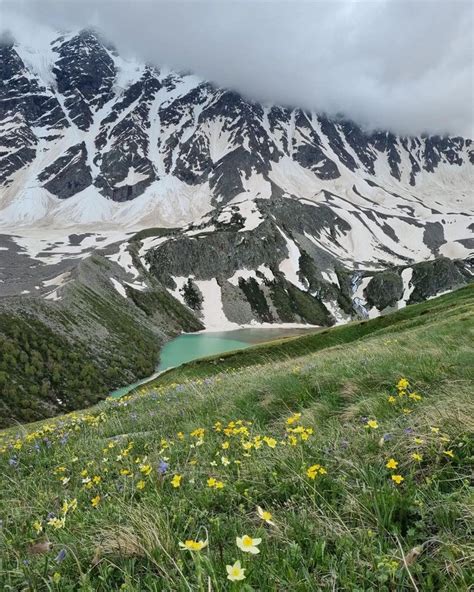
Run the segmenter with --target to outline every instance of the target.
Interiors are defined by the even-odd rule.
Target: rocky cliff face
[[[275,195],[316,201],[324,190],[348,201],[348,206],[361,203],[367,210],[382,204],[403,216],[416,218],[461,212],[469,196],[474,151],[471,140],[458,137],[400,137],[386,131],[366,132],[353,122],[295,109],[252,103],[236,93],[216,88],[192,75],[182,75],[124,60],[92,30],[57,37],[52,35],[50,46],[37,51],[17,45],[13,40],[4,40],[0,50],[0,121],[2,126],[0,164],[2,226],[40,221],[48,214],[60,227],[83,222],[78,216],[69,217],[74,208],[58,207],[56,198],[87,202],[83,208],[97,206],[88,221],[100,226],[110,221],[102,213],[114,213],[120,222],[146,223],[146,219],[166,225],[194,221],[197,209],[202,215],[213,206],[221,206],[235,199],[270,198]],[[41,202],[47,208],[33,208],[25,218],[20,204],[25,199]],[[185,192],[194,203],[183,204],[181,194]]]
[[[108,242],[112,230],[120,234],[119,258],[128,252],[126,232],[148,227],[177,228],[172,234],[146,237],[132,265],[125,256],[124,272],[144,283],[156,282],[199,323],[216,328],[254,322],[298,322],[328,324],[401,306],[469,282],[469,260],[474,246],[472,220],[474,152],[471,139],[439,136],[401,137],[386,131],[366,131],[350,120],[279,106],[257,104],[232,91],[216,88],[199,78],[125,60],[95,32],[83,31],[60,36],[52,35],[49,45],[35,50],[4,39],[0,49],[0,229],[46,266],[56,250],[64,248],[64,256],[71,252],[70,236],[94,236],[89,243]],[[43,254],[36,247],[38,227],[54,233]]]

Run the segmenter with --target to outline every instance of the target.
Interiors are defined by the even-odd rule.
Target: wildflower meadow
[[[419,306],[431,313],[412,317],[349,343],[333,344],[314,353],[216,371],[215,365],[181,381],[156,381],[121,399],[110,399],[88,410],[0,432],[1,489],[0,494],[0,586],[1,590],[75,591],[285,591],[346,590],[355,592],[413,590],[468,590],[472,585],[472,457],[473,400],[472,395],[472,289]]]

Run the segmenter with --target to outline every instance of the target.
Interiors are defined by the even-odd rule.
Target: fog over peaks
[[[73,30],[91,26],[100,29],[121,53],[154,64],[192,72],[220,86],[231,88],[254,100],[299,107],[333,115],[342,114],[369,128],[388,129],[402,134],[439,133],[473,137],[474,74],[473,70],[474,4],[469,0],[333,0],[329,1],[229,0],[210,1],[204,0],[173,1],[123,0],[0,0],[0,28],[10,30],[16,38],[30,39],[47,28]]]

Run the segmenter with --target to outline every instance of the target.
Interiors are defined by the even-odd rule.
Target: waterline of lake
[[[110,396],[118,398],[128,393],[135,388],[155,378],[163,372],[169,369],[191,361],[228,352],[247,348],[253,345],[287,337],[292,337],[314,331],[315,327],[307,328],[302,326],[289,328],[274,327],[268,328],[245,328],[225,331],[189,333],[182,334],[165,344],[160,353],[160,360],[155,373],[151,376],[111,392]]]

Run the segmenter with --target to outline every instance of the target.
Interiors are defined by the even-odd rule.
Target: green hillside
[[[337,590],[367,592],[468,590],[472,584],[472,456],[474,404],[472,394],[474,289],[469,287],[379,319],[347,325],[190,364],[168,372],[133,395],[104,402],[90,410],[0,432],[0,466],[3,476],[0,493],[0,590],[118,591],[290,591]]]

